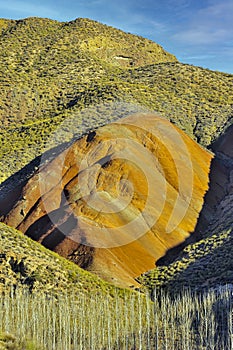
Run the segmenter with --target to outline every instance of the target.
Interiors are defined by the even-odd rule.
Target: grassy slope
[[[9,333],[1,333],[0,331],[0,350],[42,350],[30,341],[22,341],[16,338],[19,338]]]
[[[139,102],[157,111],[174,123],[204,146],[209,146],[225,129],[229,125],[233,122],[233,94],[232,90],[233,86],[233,75],[226,74],[175,62],[148,66],[125,72],[121,78],[128,83],[132,93]]]
[[[175,57],[167,53],[158,45],[148,40],[128,34],[92,21],[81,19],[68,23],[61,23],[46,19],[30,18],[22,21],[2,21],[3,30],[0,40],[1,47],[0,60],[0,81],[1,85],[0,100],[0,115],[2,123],[0,136],[2,168],[1,179],[4,179],[43,151],[47,139],[51,132],[67,117],[75,117],[79,132],[83,132],[92,125],[96,126],[105,123],[107,119],[111,120],[110,111],[105,112],[103,117],[100,112],[89,119],[77,115],[82,108],[96,102],[111,101],[117,98],[123,98],[123,92],[118,89],[116,81],[111,87],[112,82],[122,69],[121,64],[113,57],[121,55],[127,56],[128,50],[134,58],[136,66],[148,64],[155,62],[174,61]],[[72,137],[71,132],[66,130],[68,139]],[[62,137],[56,142],[61,142]]]
[[[56,294],[67,292],[72,292],[89,293],[90,291],[103,293],[103,295],[110,295],[115,292],[120,295],[122,290],[118,289],[79,267],[71,262],[48,250],[38,243],[25,236],[20,232],[1,223],[0,224],[0,293],[8,287],[14,285],[20,288],[29,288],[32,292]]]
[[[194,244],[187,246],[174,262],[167,266],[160,266],[144,275],[140,277],[140,281],[150,289],[157,288],[164,288],[173,292],[181,290],[185,287],[189,287],[193,289],[200,289],[212,287],[215,287],[219,284],[232,284],[233,278],[233,263],[232,259],[233,251],[233,235],[230,230],[220,232],[216,229],[216,233]]]
[[[174,122],[203,145],[209,145],[232,120],[232,76],[178,63],[174,57],[166,52],[158,45],[150,41],[89,20],[81,19],[67,23],[62,23],[46,19],[31,18],[20,21],[2,21],[2,27],[0,61],[0,115],[2,123],[0,131],[0,149],[1,168],[0,181],[4,180],[43,151],[63,141],[69,140],[87,130],[118,118],[125,110],[122,104],[126,102],[134,105],[133,110],[137,109],[139,104],[144,108],[157,111]],[[63,120],[67,121],[66,125],[53,142],[46,143],[50,134],[57,129]],[[134,67],[129,66],[123,61],[114,57],[133,57]],[[85,113],[79,113],[86,107],[93,106]],[[121,106],[116,112],[115,104],[116,100]],[[105,103],[104,107],[94,107],[100,103]]]

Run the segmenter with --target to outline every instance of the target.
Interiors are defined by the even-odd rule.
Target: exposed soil
[[[105,279],[121,286],[137,286],[136,277],[155,266],[155,262],[171,248],[184,242],[194,230],[208,186],[210,166],[212,155],[167,121],[154,115],[145,114],[128,117],[115,124],[107,125],[74,142],[71,146],[43,165],[24,183],[6,198],[7,202],[15,203],[13,207],[5,207],[6,200],[1,202],[1,212],[5,223],[20,230],[46,247],[73,261],[80,266],[93,272]]]

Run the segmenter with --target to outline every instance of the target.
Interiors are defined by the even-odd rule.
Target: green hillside
[[[216,232],[205,239],[191,245],[188,245],[176,259],[175,261],[167,266],[160,266],[140,277],[140,281],[150,289],[159,288],[157,289],[163,288],[170,291],[175,292],[182,290],[184,287],[198,290],[202,289],[215,288],[220,285],[232,284],[233,278],[233,263],[232,259],[233,249],[233,236],[231,230],[219,232],[217,228]]]
[[[0,152],[1,166],[0,181],[3,181],[45,150],[51,148],[64,141],[68,141],[88,130],[107,123],[124,115],[128,112],[143,108],[156,111],[175,123],[203,145],[208,146],[232,121],[232,109],[233,99],[232,94],[233,76],[178,63],[175,57],[165,51],[158,45],[146,39],[132,35],[87,19],[79,19],[66,23],[38,18],[29,18],[24,20],[14,21],[1,20],[0,51],[0,115],[2,123],[0,129]],[[48,138],[65,119],[66,122],[54,140],[48,143]]]
[[[168,63],[152,65],[125,72],[122,76],[122,79],[129,84],[128,88],[136,100],[149,108],[159,112],[162,115],[177,125],[200,144],[207,147],[222,134],[225,129],[233,122],[233,75],[226,74],[176,62],[174,63]]]
[[[109,295],[117,293],[120,297],[123,291],[107,283],[96,276],[80,268],[75,264],[46,249],[40,244],[32,240],[20,232],[1,223],[0,224],[0,294],[13,286],[28,290],[34,293],[48,293],[55,296],[64,293],[83,293],[87,295],[91,292],[97,292]]]

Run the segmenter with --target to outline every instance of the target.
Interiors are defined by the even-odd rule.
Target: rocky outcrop
[[[42,165],[34,175],[11,195],[12,207],[7,210],[2,207],[1,212],[5,223],[20,230],[30,237],[79,265],[118,285],[124,286],[137,285],[135,277],[155,266],[155,262],[171,248],[183,242],[193,231],[203,204],[203,198],[208,188],[209,172],[212,155],[201,147],[168,121],[155,115],[142,114],[131,116],[93,131],[78,140],[52,160]]]

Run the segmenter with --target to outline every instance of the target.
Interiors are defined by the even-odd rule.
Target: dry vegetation
[[[80,268],[75,264],[61,257],[57,254],[48,250],[38,243],[32,240],[20,232],[1,223],[0,224],[0,293],[9,289],[12,285],[16,287],[25,288],[32,292],[44,292],[56,295],[62,292],[80,291],[86,294],[97,291],[106,294],[110,294],[115,291],[115,287],[105,282],[96,276]],[[122,289],[117,289],[120,296]]]
[[[186,247],[173,263],[172,263],[167,266],[159,266],[140,277],[140,281],[152,291],[155,287],[173,291],[180,291],[184,286],[194,289],[204,289],[213,288],[220,285],[231,284],[233,280],[233,263],[232,259],[233,251],[233,242],[232,230],[215,233],[207,238]]]
[[[137,101],[139,101],[149,108],[159,111],[164,117],[168,118],[201,144],[207,147],[222,134],[225,128],[231,124],[233,120],[233,95],[232,91],[233,83],[233,76],[229,74],[220,73],[197,67],[174,62],[152,65],[125,72],[122,77],[123,80],[128,82],[133,95]],[[137,86],[137,93],[133,87],[131,89],[131,84]]]
[[[200,294],[184,290],[181,295],[171,296],[161,292],[156,295],[154,303],[148,298],[140,294],[133,294],[120,297],[116,294],[113,298],[94,293],[89,297],[79,293],[61,295],[56,298],[42,294],[31,295],[24,291],[16,293],[17,290],[3,296],[1,300],[0,323],[0,328],[7,332],[14,332],[15,336],[23,341],[26,335],[44,349],[69,350],[132,350],[136,349],[161,350],[227,350],[232,349],[233,343],[232,320],[232,286],[227,286],[219,290],[212,290],[205,294]]]
[[[233,76],[179,63],[158,45],[140,37],[135,37],[92,21],[79,19],[69,23],[61,23],[45,19],[31,18],[18,21],[0,20],[0,82],[1,86],[0,99],[0,155],[1,163],[0,182],[5,180],[45,150],[78,136],[90,129],[114,120],[138,109],[155,110],[175,123],[204,146],[208,147],[233,122]],[[47,250],[15,230],[0,224],[0,287],[1,297],[0,320],[0,350],[36,350],[40,349],[73,350],[81,349],[112,350],[158,349],[165,350],[228,350],[233,348],[232,319],[232,283],[233,277],[232,254],[232,232],[218,227],[202,241],[186,248],[177,260],[167,267],[161,267],[140,278],[153,297],[155,285],[157,290],[154,304],[144,294],[116,288]],[[192,288],[216,286],[216,282],[229,285],[220,289],[210,289],[206,292],[194,292]],[[177,295],[168,295],[164,290],[177,291]],[[55,138],[48,138],[59,127]],[[29,337],[39,348],[28,342]],[[185,285],[190,289],[180,292]]]
[[[2,20],[0,24],[2,31],[0,38],[1,49],[0,60],[0,115],[2,123],[0,130],[0,146],[1,170],[0,181],[4,180],[45,150],[53,145],[46,144],[51,133],[67,118],[75,119],[76,128],[71,124],[63,128],[64,134],[57,140],[56,144],[69,140],[92,128],[111,121],[124,115],[125,111],[115,112],[114,102],[135,104],[151,110],[155,110],[178,125],[202,144],[208,146],[232,121],[232,86],[233,82],[232,75],[225,74],[178,63],[174,56],[166,52],[158,45],[148,40],[125,33],[90,20],[80,19],[66,24],[46,19],[30,18],[25,20],[15,21]],[[119,60],[114,57],[130,57],[130,64],[125,64],[126,60]],[[105,104],[104,110],[96,108],[96,104]],[[93,106],[87,113],[80,113],[84,108]]]
[[[3,333],[0,332],[0,350],[42,350],[42,348],[35,345],[35,343],[29,340],[19,340],[18,337],[15,336],[7,332]]]
[[[162,350],[208,350],[229,350],[233,347],[232,308],[232,285],[221,286],[204,291],[198,290],[199,285],[194,273],[192,280],[196,283],[185,289],[185,281],[179,278],[179,272],[182,277],[182,271],[176,268],[175,280],[177,284],[172,283],[172,293],[164,292],[161,281],[165,280],[160,276],[160,284],[154,289],[155,280],[151,278],[151,285],[150,294],[116,288],[78,267],[13,229],[1,223],[0,268],[1,299],[0,318],[0,328],[5,335],[2,335],[2,349],[27,350],[47,349],[66,350],[88,349],[105,350],[153,349]],[[185,254],[189,254],[188,260],[192,263],[194,254],[204,255],[200,249],[203,244],[210,250],[219,246],[229,240],[229,231],[219,237],[214,236],[203,242],[196,243],[196,249],[186,249]],[[28,339],[32,340],[37,347],[29,343]],[[169,272],[166,279],[169,285]],[[176,294],[174,286],[178,286]]]

